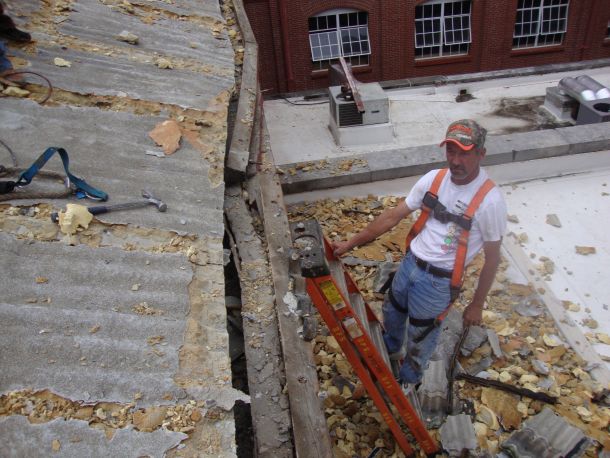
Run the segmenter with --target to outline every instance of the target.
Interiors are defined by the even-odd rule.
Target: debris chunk
[[[48,283],[48,278],[40,276],[38,277],[36,277],[35,282],[39,284]]]
[[[134,412],[133,419],[134,426],[139,430],[145,432],[151,432],[160,426],[163,422],[168,411],[168,407],[151,407],[144,410]]]
[[[597,329],[599,326],[598,322],[595,319],[591,318],[587,318],[582,321],[583,325],[588,327],[592,329]]]
[[[11,86],[7,86],[2,92],[3,94],[7,96],[18,97],[26,97],[31,94],[30,93],[29,91],[17,87]]]
[[[515,215],[508,215],[507,218],[508,221],[512,223],[516,223],[518,224],[520,222],[518,217]]]
[[[139,37],[136,35],[128,31],[124,30],[121,33],[116,36],[116,39],[120,41],[126,42],[133,45],[137,45],[139,41]]]
[[[158,68],[163,69],[172,69],[174,68],[172,63],[169,59],[160,57],[154,60],[154,63]]]
[[[559,228],[563,227],[557,215],[555,214],[549,214],[547,215],[546,216],[546,223],[555,227]]]
[[[575,246],[576,253],[582,255],[587,255],[594,254],[596,253],[596,249],[595,247],[585,246]]]
[[[174,120],[166,120],[156,125],[154,129],[149,132],[149,135],[158,146],[161,146],[166,155],[170,155],[176,152],[179,148],[182,135],[179,124]]]
[[[71,62],[67,60],[57,57],[58,58],[54,58],[54,65],[58,66],[59,67],[71,67]]]
[[[53,452],[57,452],[60,451],[61,445],[59,440],[55,439],[54,438],[51,445]]]
[[[61,210],[58,215],[59,217],[59,224],[61,232],[67,235],[74,235],[80,227],[87,229],[94,216],[88,211],[86,206],[75,204],[67,204],[65,212]]]
[[[543,341],[547,346],[551,347],[555,347],[559,346],[563,344],[561,340],[555,335],[550,335],[544,334],[543,337]]]

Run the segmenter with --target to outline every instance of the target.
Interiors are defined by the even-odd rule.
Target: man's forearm
[[[495,278],[500,261],[499,249],[496,251],[486,252],[485,256],[485,260],[472,301],[473,304],[482,307]]]
[[[401,219],[407,216],[411,211],[402,201],[397,207],[386,210],[373,221],[368,226],[348,240],[350,249],[370,242],[391,229],[399,223]]]

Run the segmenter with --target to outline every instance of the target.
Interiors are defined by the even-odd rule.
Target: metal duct
[[[576,77],[576,80],[583,85],[588,89],[592,90],[595,94],[596,99],[610,98],[610,89],[600,83],[596,80],[587,75],[583,75]]]
[[[558,87],[561,92],[569,95],[581,102],[591,101],[596,99],[595,92],[583,84],[572,77],[566,77],[559,80]]]

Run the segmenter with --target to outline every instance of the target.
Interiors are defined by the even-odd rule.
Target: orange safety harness
[[[453,303],[457,298],[461,290],[469,237],[473,216],[487,194],[495,185],[492,180],[487,179],[478,190],[462,215],[451,215],[451,220],[456,222],[462,229],[458,239],[454,268],[451,275],[450,288],[450,302],[445,310],[433,320],[410,319],[411,324],[418,326],[427,326],[427,330],[414,341],[420,342],[437,326],[442,322],[447,315]],[[421,232],[429,217],[439,205],[445,208],[438,200],[438,192],[441,184],[448,171],[447,167],[438,171],[429,190],[424,197],[420,216],[412,227],[406,239],[405,254],[409,249],[411,241]],[[389,291],[390,299],[394,306],[400,310],[404,309],[396,302],[390,287]]]

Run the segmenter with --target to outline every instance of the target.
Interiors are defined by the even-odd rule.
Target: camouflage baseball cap
[[[470,119],[464,119],[453,122],[448,128],[445,139],[439,146],[443,146],[447,142],[451,142],[457,144],[462,149],[468,151],[474,148],[482,148],[485,142],[487,131],[475,121]]]

